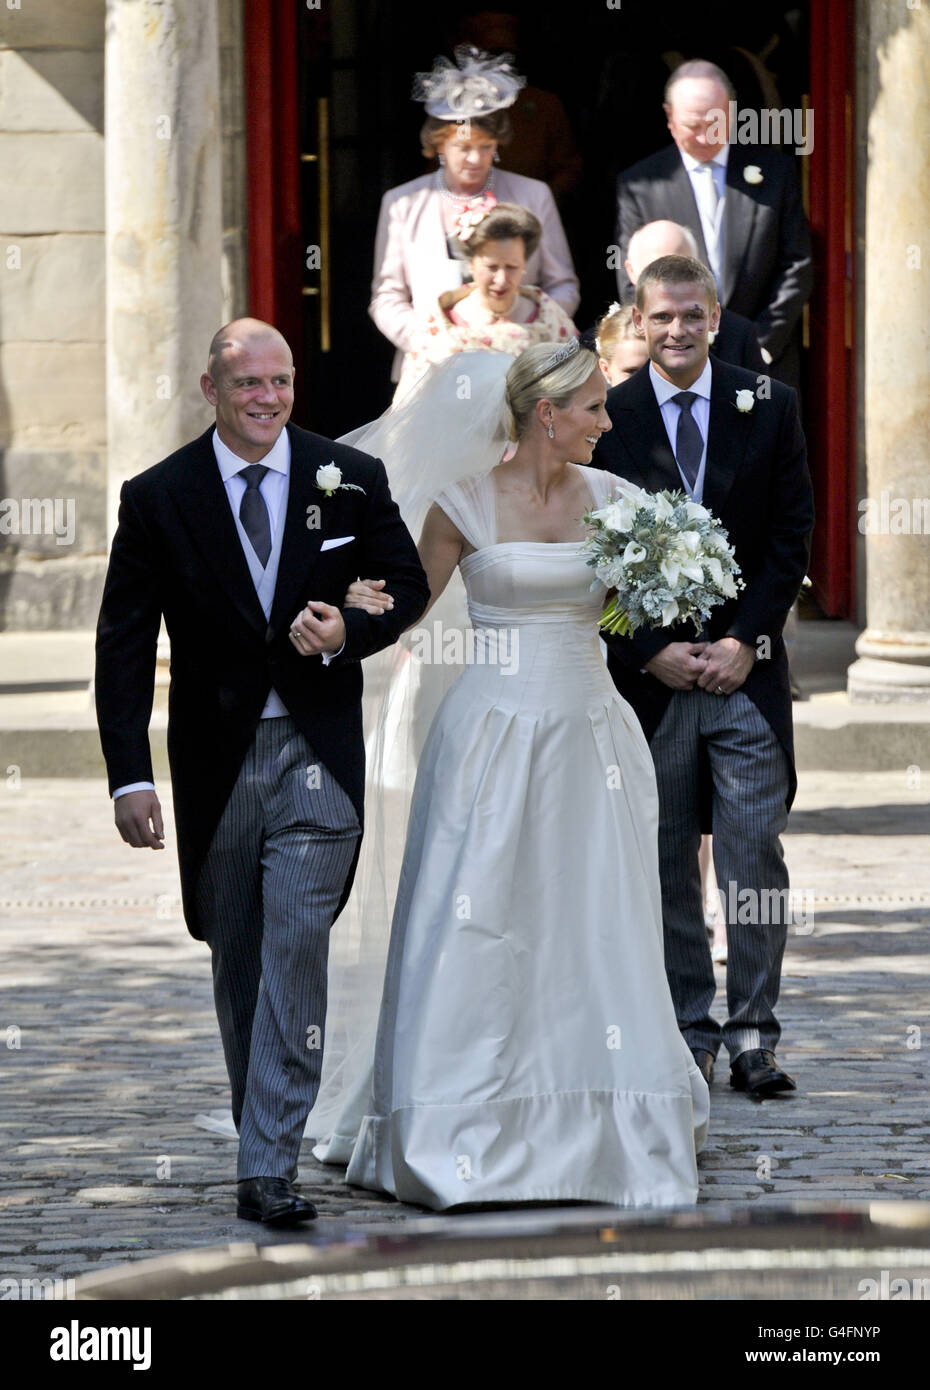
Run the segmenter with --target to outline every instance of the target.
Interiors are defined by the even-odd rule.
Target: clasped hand
[[[305,607],[292,622],[289,635],[292,643],[301,655],[310,656],[338,652],[344,644],[346,636],[345,625],[340,609],[328,604],[316,601],[309,601]]]
[[[348,588],[343,606],[359,608],[372,615],[377,616],[392,609],[394,604],[392,596],[388,592],[383,592],[386,581],[382,579],[376,580],[357,580]]]
[[[755,658],[755,649],[733,637],[724,637],[715,642],[674,642],[669,644],[646,663],[646,669],[670,688],[682,690],[698,687],[716,694],[728,695],[741,687],[753,666]]]

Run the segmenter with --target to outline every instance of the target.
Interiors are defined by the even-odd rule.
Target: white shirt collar
[[[249,461],[240,458],[221,440],[215,427],[211,438],[215,454],[224,483],[249,465]],[[272,448],[259,462],[264,466],[274,471],[287,475],[289,471],[290,453],[290,445],[288,433],[285,426]]]
[[[711,393],[712,371],[709,357],[699,377],[688,388],[682,388],[666,380],[657,370],[654,363],[650,361],[649,368],[650,379],[660,408],[681,390],[686,389],[709,400]]]
[[[726,171],[729,151],[729,144],[725,143],[709,163],[719,167]],[[680,156],[689,175],[695,170],[702,167],[704,162],[698,160],[679,149]]]

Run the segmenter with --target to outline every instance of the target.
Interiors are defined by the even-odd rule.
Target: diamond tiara
[[[563,362],[574,356],[580,349],[580,339],[572,338],[566,343],[559,346],[545,361],[542,368],[538,373],[527,385],[533,385],[551,372]]]

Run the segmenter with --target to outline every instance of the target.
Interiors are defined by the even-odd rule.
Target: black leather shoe
[[[238,1196],[237,1217],[274,1226],[287,1226],[314,1219],[318,1216],[315,1207],[298,1193],[291,1182],[281,1177],[258,1177],[237,1182]]]
[[[697,1066],[708,1085],[712,1082],[714,1069],[715,1059],[714,1055],[709,1051],[701,1048],[692,1048],[691,1051]]]
[[[774,1053],[766,1049],[755,1049],[739,1054],[731,1063],[730,1085],[737,1090],[745,1091],[755,1097],[761,1098],[785,1091],[796,1090],[796,1082],[778,1066]]]

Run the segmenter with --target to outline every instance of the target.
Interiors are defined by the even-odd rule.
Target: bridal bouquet
[[[625,636],[643,626],[662,627],[691,619],[698,629],[713,607],[734,596],[745,586],[725,531],[707,509],[689,499],[683,491],[653,493],[627,485],[605,506],[585,514],[584,521],[592,533],[583,546],[597,577],[607,588],[616,590],[598,621],[602,631]]]

